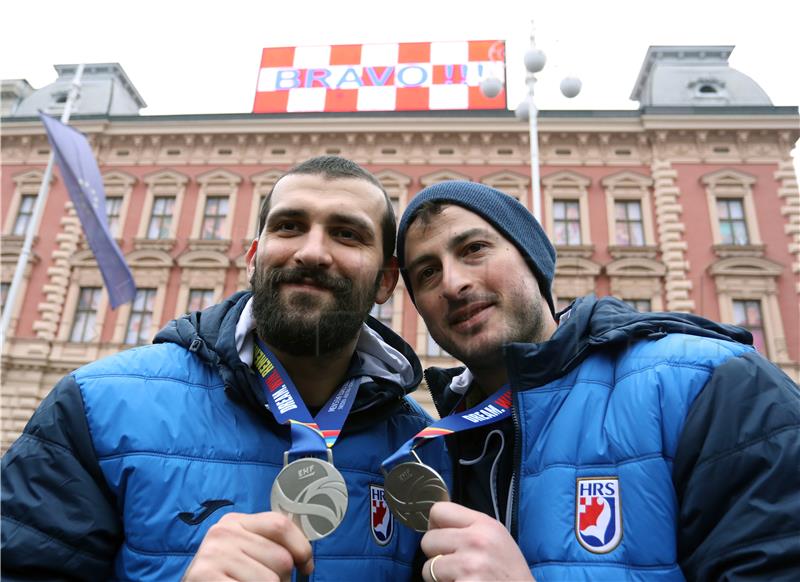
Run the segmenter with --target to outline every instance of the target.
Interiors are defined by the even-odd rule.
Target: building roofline
[[[179,121],[186,122],[256,120],[280,120],[369,119],[456,119],[460,118],[477,119],[514,119],[514,112],[509,110],[482,110],[474,111],[452,110],[435,111],[344,112],[330,113],[291,113],[269,114],[239,113],[207,114],[139,115],[110,116],[105,114],[73,115],[71,120],[147,123],[174,122]],[[787,116],[798,115],[798,106],[652,106],[639,109],[623,110],[539,110],[539,118],[562,118],[577,119],[618,118],[633,119],[644,115],[715,116]],[[2,123],[8,123],[38,121],[38,116],[2,117]]]
[[[105,73],[111,71],[134,99],[139,107],[144,108],[148,106],[127,75],[122,66],[118,63],[108,62],[110,63],[85,63],[84,74],[87,77],[94,73]],[[69,77],[71,73],[74,77],[78,64],[58,64],[53,66],[60,79]]]
[[[652,45],[648,48],[629,99],[639,101],[645,85],[657,61],[671,56],[683,58],[688,57],[694,57],[707,59],[715,53],[719,54],[718,62],[726,62],[736,45]]]

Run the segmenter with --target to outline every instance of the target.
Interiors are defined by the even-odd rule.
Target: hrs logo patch
[[[618,477],[602,477],[600,478],[577,478],[576,483],[575,533],[580,544],[590,552],[600,554],[609,553],[618,546],[622,538],[621,508],[619,484]]]
[[[391,540],[393,534],[394,526],[393,516],[385,501],[384,487],[374,485],[370,485],[370,522],[372,534],[377,543],[382,546],[387,545]]]

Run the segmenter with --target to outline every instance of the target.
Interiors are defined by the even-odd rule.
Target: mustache
[[[497,295],[489,293],[481,293],[467,296],[452,300],[448,300],[447,305],[447,309],[445,313],[447,320],[451,322],[459,319],[470,312],[472,306],[490,304],[497,302]]]
[[[266,281],[269,286],[274,288],[281,284],[299,284],[308,283],[339,293],[349,292],[352,288],[352,281],[342,277],[338,277],[319,269],[304,267],[295,267],[291,268],[276,268],[269,271],[266,275]]]

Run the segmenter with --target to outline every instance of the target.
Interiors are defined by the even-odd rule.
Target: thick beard
[[[317,269],[301,268],[285,268],[259,269],[257,263],[250,283],[253,289],[253,311],[256,322],[256,330],[260,338],[273,347],[294,356],[319,356],[329,354],[341,348],[357,336],[373,304],[380,282],[380,272],[372,288],[355,287],[352,280],[331,275]],[[310,280],[332,292],[334,301],[331,307],[322,307],[323,299],[317,296],[297,294],[287,302],[280,298],[280,287],[282,283],[300,282]]]

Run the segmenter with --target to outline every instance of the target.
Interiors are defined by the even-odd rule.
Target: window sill
[[[189,239],[188,244],[188,248],[192,251],[209,251],[223,253],[227,253],[231,246],[231,239],[216,239],[212,240],[200,239]]]
[[[631,258],[644,258],[655,259],[657,255],[658,249],[655,245],[608,245],[608,251],[612,258],[616,259]]]
[[[172,250],[176,243],[176,239],[154,239],[136,238],[134,241],[134,250],[158,250],[168,252]]]
[[[763,257],[765,253],[765,244],[759,244],[737,245],[729,244],[717,244],[712,247],[715,253],[719,258],[740,257]]]

